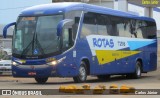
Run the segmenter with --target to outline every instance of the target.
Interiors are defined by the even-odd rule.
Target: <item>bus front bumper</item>
[[[78,72],[76,67],[74,66],[69,66],[71,65],[65,66],[62,65],[64,64],[59,64],[55,66],[48,65],[44,64],[45,65],[17,65],[19,66],[12,65],[12,73],[13,77],[73,77],[78,75]]]
[[[20,65],[16,66],[12,65],[12,73],[13,77],[43,77],[56,76],[56,67],[55,66],[45,65]]]

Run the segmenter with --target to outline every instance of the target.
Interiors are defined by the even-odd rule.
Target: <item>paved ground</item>
[[[117,84],[119,87],[124,84],[127,85],[135,87],[137,89],[157,89],[155,88],[159,89],[160,87],[160,66],[158,66],[158,70],[157,71],[146,73],[148,74],[143,74],[143,75],[141,79],[127,79],[123,76],[115,76],[110,79],[106,81],[100,81],[95,77],[88,77],[87,85],[88,84],[92,85],[91,86],[91,88],[93,88],[98,85],[101,84],[103,84],[107,86],[105,87],[109,87],[109,85],[113,84]],[[0,76],[0,89],[35,89],[58,89],[60,85],[66,85],[75,84],[73,81],[72,78],[49,78],[48,82],[44,85],[36,84],[35,80],[31,78],[25,79],[27,78],[14,78],[10,76]],[[60,95],[59,96],[57,95],[55,96],[51,95],[49,96],[45,96],[47,98],[60,98],[81,97],[85,97],[89,98],[94,97],[98,97],[98,95],[94,95],[86,96],[88,95],[82,96]],[[21,98],[22,96],[4,96],[0,96],[0,98]],[[132,96],[125,95],[123,96],[118,96],[121,97],[141,97],[140,95]],[[40,98],[44,98],[44,96],[31,96],[30,97],[31,98],[36,98],[36,97]],[[109,95],[105,96],[102,95],[101,97],[110,97]],[[146,98],[147,97],[149,98],[149,96],[141,96]],[[153,97],[157,98],[159,97],[154,95]],[[24,97],[28,98],[29,96],[23,96]],[[82,84],[76,84],[77,85],[84,85]]]
[[[160,67],[158,67],[158,70],[153,72],[150,72],[146,74],[142,74],[142,78],[140,79],[126,79],[125,76],[114,76],[110,79],[105,81],[100,81],[95,77],[89,76],[87,80],[87,84],[89,84],[93,87],[100,84],[106,84],[104,85],[108,86],[112,84],[116,84],[120,86],[124,84],[133,86],[140,89],[141,88],[147,89],[147,88],[151,89],[160,88]],[[25,89],[34,88],[41,89],[39,88],[48,89],[58,89],[60,85],[69,85],[74,84],[76,83],[74,83],[72,78],[49,78],[49,79],[45,85],[37,84],[34,79],[30,78],[14,78],[10,76],[0,76],[0,88],[3,89],[13,88],[14,89]],[[80,84],[76,84],[77,85],[83,85],[81,82]]]

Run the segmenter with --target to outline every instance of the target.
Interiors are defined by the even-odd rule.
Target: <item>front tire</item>
[[[48,79],[48,77],[44,78],[38,78],[36,77],[35,79],[38,84],[42,84],[46,83],[46,82]]]
[[[74,77],[73,78],[74,82],[79,83],[85,82],[87,78],[87,71],[85,62],[81,62],[81,64],[79,68],[79,72],[78,76]]]

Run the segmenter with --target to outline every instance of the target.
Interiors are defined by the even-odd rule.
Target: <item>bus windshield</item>
[[[13,40],[13,54],[18,55],[24,57],[22,56],[29,57],[35,57],[42,56],[58,52],[60,47],[60,40],[57,35],[56,32],[57,26],[59,22],[63,19],[63,15],[54,15],[50,16],[46,16],[28,17],[19,17],[16,27]]]

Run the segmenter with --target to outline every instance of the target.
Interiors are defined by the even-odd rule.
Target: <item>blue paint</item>
[[[70,48],[70,50],[66,52],[64,52],[58,55],[54,55],[50,57],[42,59],[26,59],[26,62],[22,65],[28,66],[33,65],[37,66],[42,65],[46,65],[46,68],[28,69],[17,68],[19,67],[17,66],[12,66],[12,71],[14,71],[18,74],[13,74],[14,77],[34,77],[36,76],[29,76],[27,72],[33,71],[37,72],[36,78],[37,77],[51,77],[49,76],[56,77],[54,76],[63,77],[73,77],[78,75],[78,71],[82,60],[86,58],[89,62],[90,66],[89,71],[90,69],[90,75],[95,75],[112,74],[131,73],[135,71],[135,64],[137,59],[142,58],[144,66],[143,67],[143,71],[147,72],[150,71],[156,70],[157,62],[154,61],[157,61],[157,40],[152,41],[148,42],[128,42],[129,45],[131,50],[138,49],[142,52],[139,52],[141,53],[131,56],[109,63],[105,64],[102,66],[99,65],[97,57],[92,55],[89,45],[86,38],[81,39],[80,36],[81,31],[83,22],[84,15],[82,12],[82,16],[80,20],[80,25],[77,33],[78,35],[74,47]],[[155,21],[151,18],[141,17],[123,12],[117,11],[110,9],[82,3],[53,3],[55,4],[43,5],[29,8],[24,10],[20,16],[22,16],[40,15],[41,11],[43,15],[58,14],[63,12],[67,12],[73,10],[80,10],[96,12],[106,14],[110,14],[112,15],[125,17],[144,20],[153,21]],[[93,43],[93,46],[98,47],[114,47],[114,44],[113,39],[95,38],[92,39]],[[54,66],[48,66],[46,61],[50,58],[55,58],[55,60],[58,60],[63,57],[66,56],[66,59],[60,63]],[[58,25],[59,30],[57,30],[57,32],[61,32],[60,28],[64,25],[65,21],[64,20]],[[12,57],[12,61],[19,60],[20,59]],[[73,57],[73,51],[76,51],[76,57]],[[120,49],[123,50],[129,50],[129,48],[124,48],[126,49]],[[34,13],[39,12],[39,15]],[[61,33],[56,34],[61,36]],[[94,56],[95,60],[92,59]],[[51,73],[54,71],[56,73]]]
[[[69,2],[71,3],[58,3],[48,4],[36,6],[28,8],[22,11],[23,12],[19,15],[21,16],[25,16],[42,15],[42,14],[44,15],[59,14],[63,12],[67,12],[73,10],[83,10],[99,13],[105,14],[109,14],[111,15],[124,17],[136,19],[151,21],[155,22],[155,20],[151,18],[147,17],[142,17],[125,12],[114,10],[112,9],[99,6],[93,5],[82,3],[73,3]]]
[[[12,26],[17,24],[15,23],[17,22],[13,22],[13,23],[8,24],[4,27],[3,32],[3,37],[6,38],[7,36],[7,29]]]
[[[149,45],[153,43],[155,43],[155,41],[128,41],[128,43],[130,50],[135,50],[143,47]]]
[[[57,26],[57,36],[61,36],[63,28],[64,25],[69,22],[74,21],[70,19],[66,19],[61,21],[60,21],[58,25]]]
[[[108,47],[113,48],[114,46],[114,44],[113,39],[109,39],[101,38],[93,38],[93,46],[96,47],[100,47],[98,48],[105,47],[105,48]]]

